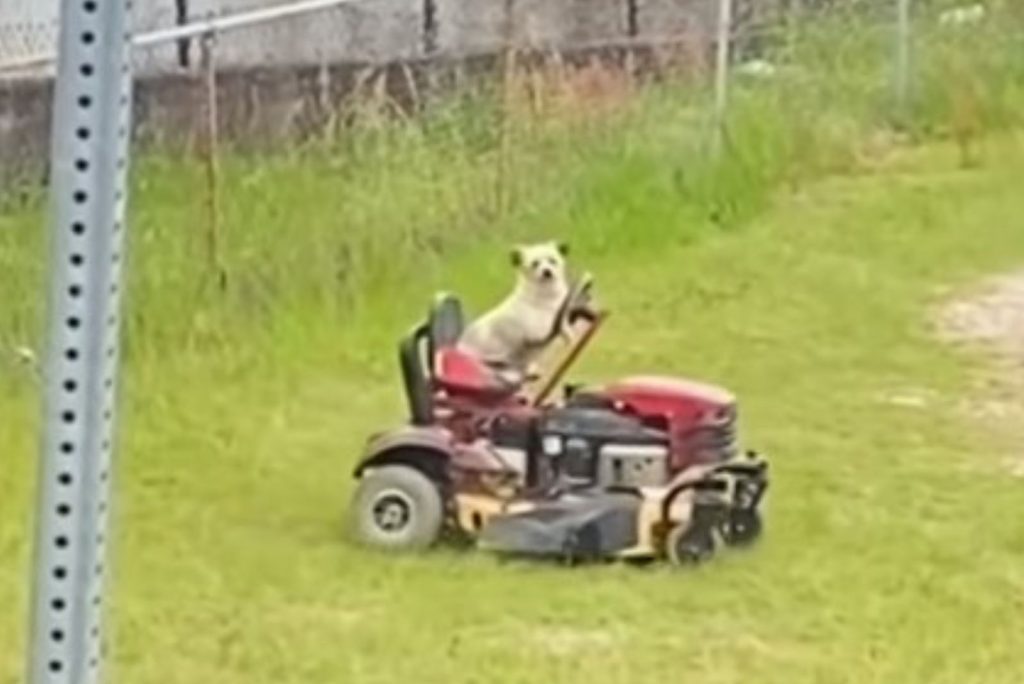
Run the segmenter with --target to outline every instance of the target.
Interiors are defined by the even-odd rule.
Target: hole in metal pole
[[[65,351],[65,358],[70,361],[76,361],[79,357],[79,353],[77,349],[73,348],[70,348]]]
[[[69,541],[68,537],[62,535],[55,538],[54,541],[55,546],[62,549],[69,547]]]
[[[82,292],[82,287],[79,285],[71,285],[68,289],[68,293],[71,298],[77,298],[81,296]]]
[[[71,255],[69,260],[72,266],[79,267],[84,264],[84,256],[76,253]]]
[[[83,77],[91,77],[94,72],[94,68],[92,64],[87,63],[80,65],[79,71]]]
[[[60,504],[56,507],[56,511],[59,516],[65,517],[71,514],[71,506],[67,504]]]
[[[61,415],[62,421],[67,424],[74,423],[76,419],[76,415],[74,411],[64,411]]]
[[[75,235],[80,236],[84,234],[86,229],[84,222],[74,222],[71,227],[72,233]],[[79,160],[80,162],[84,162],[84,160]]]
[[[58,598],[51,601],[51,608],[56,611],[63,611],[66,606],[66,602],[62,599]]]
[[[62,485],[67,486],[71,485],[73,479],[70,473],[64,472],[66,473],[61,473],[58,477],[58,482]]]

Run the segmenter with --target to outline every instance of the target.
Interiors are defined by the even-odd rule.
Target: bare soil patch
[[[1009,444],[1018,444],[1015,453],[1007,454],[1006,465],[1015,476],[1024,477],[1024,270],[987,279],[975,288],[946,303],[937,314],[938,335],[946,342],[985,353],[992,360],[988,370],[979,374],[977,392],[964,402],[963,408],[971,418],[981,421],[984,426],[1006,436]]]

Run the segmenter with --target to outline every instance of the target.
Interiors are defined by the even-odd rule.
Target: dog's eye
[[[531,268],[535,270],[539,268],[541,264],[538,260],[535,260],[531,262]]]

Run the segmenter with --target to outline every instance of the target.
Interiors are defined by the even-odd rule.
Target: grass
[[[471,104],[420,123],[378,127],[357,138],[266,162],[226,159],[225,224],[229,290],[204,290],[198,170],[182,161],[150,156],[135,171],[131,288],[111,603],[111,678],[141,684],[303,682],[640,682],[684,678],[699,682],[1016,683],[1024,644],[1024,502],[1000,460],[1011,446],[958,411],[976,363],[934,343],[923,322],[938,290],[1024,261],[1019,225],[1024,144],[1011,132],[992,139],[980,166],[961,170],[955,146],[945,143],[868,154],[860,145],[881,104],[872,64],[847,58],[875,38],[850,31],[820,71],[804,71],[770,88],[754,83],[737,91],[732,155],[721,165],[702,156],[699,97],[663,88],[633,96],[603,118],[569,123],[558,117],[518,123],[506,181],[514,202],[502,213],[494,208],[496,134]],[[754,551],[726,556],[695,572],[609,567],[566,571],[447,551],[396,560],[354,548],[340,534],[339,522],[353,485],[347,475],[368,431],[402,419],[394,345],[436,286],[464,292],[477,310],[507,288],[506,241],[553,233],[570,238],[575,262],[595,272],[601,296],[616,312],[575,375],[592,380],[645,371],[693,376],[724,384],[739,393],[747,441],[771,454],[774,469],[767,537]],[[21,368],[3,365],[0,398],[0,683],[17,682],[21,669],[36,404],[34,384]],[[39,318],[36,290],[41,280],[36,210],[0,215],[4,342],[32,342]],[[929,390],[925,408],[894,407],[887,394]],[[828,41],[815,33],[802,50],[817,50]],[[980,102],[994,112],[1006,89]]]
[[[693,681],[836,682],[1016,682],[1024,639],[1017,597],[1024,586],[1024,510],[1017,483],[1000,471],[999,457],[1007,447],[957,414],[969,365],[929,340],[921,320],[938,287],[1024,260],[1014,216],[1022,209],[1016,180],[1024,169],[1024,146],[1006,138],[1001,158],[982,170],[960,172],[952,148],[936,147],[897,157],[881,172],[825,181],[784,197],[746,230],[660,250],[577,258],[594,269],[615,315],[577,376],[595,379],[644,370],[699,376],[727,384],[741,395],[747,439],[772,454],[775,473],[768,537],[754,552],[732,555],[690,574],[614,567],[573,571],[498,563],[487,557],[443,552],[395,561],[353,548],[340,538],[338,522],[352,487],[346,475],[368,430],[401,418],[391,342],[400,329],[311,334],[304,354],[173,355],[162,364],[132,368],[127,381],[113,602],[113,677],[132,682],[392,682],[414,677],[437,681],[652,681],[687,674]],[[4,401],[9,459],[2,482],[3,603],[1,681],[16,681],[27,552],[23,527],[31,477],[31,404]],[[931,389],[938,398],[924,410],[889,406],[881,396],[910,389]],[[461,265],[446,276],[455,285],[477,280],[479,271]]]

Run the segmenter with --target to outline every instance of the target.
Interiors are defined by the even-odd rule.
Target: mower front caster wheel
[[[361,478],[354,497],[350,514],[354,534],[361,543],[386,551],[420,551],[432,546],[440,536],[444,520],[444,508],[442,496],[437,485],[417,468],[401,465],[387,465],[367,471]]]
[[[690,566],[700,564],[710,559],[716,551],[717,542],[712,528],[703,524],[697,524],[693,523],[678,525],[671,529],[665,540],[665,551],[669,561],[676,566]]]
[[[761,535],[763,526],[761,516],[757,510],[747,509],[738,509],[730,512],[722,528],[722,535],[725,542],[728,546],[744,547],[754,543]]]

